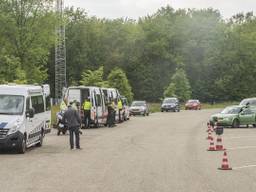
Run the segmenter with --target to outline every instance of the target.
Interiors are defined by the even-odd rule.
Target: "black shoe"
[[[70,150],[73,150],[75,148],[71,147]]]
[[[82,148],[80,147],[78,147],[75,149],[82,150]]]

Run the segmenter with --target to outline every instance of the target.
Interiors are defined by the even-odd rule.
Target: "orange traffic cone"
[[[212,128],[213,133],[215,131],[216,131],[218,124],[218,122],[215,122],[213,127]]]
[[[224,150],[224,154],[222,162],[221,168],[217,168],[220,170],[232,170],[231,166],[230,168],[228,162],[227,154],[226,150]]]
[[[208,149],[206,150],[209,151],[216,151],[213,138],[211,138],[210,141],[210,145]]]
[[[212,127],[208,121],[207,125],[207,129],[208,128],[206,132],[213,132],[212,129]]]
[[[225,150],[222,144],[222,139],[220,135],[217,136],[216,149],[217,151],[221,151]]]
[[[208,137],[205,139],[209,140],[213,139],[212,134],[212,132],[208,132]]]

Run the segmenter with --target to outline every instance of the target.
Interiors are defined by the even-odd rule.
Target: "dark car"
[[[164,99],[162,104],[161,107],[161,112],[168,111],[179,112],[180,110],[180,106],[179,101],[178,99],[173,97],[174,98],[166,98]]]
[[[201,110],[201,104],[199,100],[188,100],[185,105],[185,110]]]
[[[145,116],[147,115],[148,117],[149,113],[149,108],[147,103],[145,102],[147,101],[133,101],[130,108],[130,115],[141,115]]]

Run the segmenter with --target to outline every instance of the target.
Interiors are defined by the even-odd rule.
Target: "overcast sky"
[[[205,8],[212,7],[216,9],[219,9],[224,18],[228,18],[237,13],[242,12],[254,11],[256,14],[256,0],[64,0],[66,6],[72,6],[84,8],[88,13],[92,16],[111,18],[127,17],[135,19],[139,17],[154,13],[159,8],[163,6],[170,5],[176,9],[181,8]]]

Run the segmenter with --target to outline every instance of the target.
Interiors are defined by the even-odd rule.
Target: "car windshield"
[[[170,103],[176,103],[178,101],[175,99],[166,99],[162,102],[165,104]]]
[[[198,101],[196,100],[189,100],[188,103],[198,103]]]
[[[0,95],[0,114],[11,115],[21,115],[23,113],[24,105],[24,96],[10,95]]]
[[[144,102],[133,102],[131,106],[143,106],[147,103]]]
[[[224,109],[221,113],[222,114],[237,114],[241,111],[241,107],[228,107]]]
[[[251,105],[255,105],[256,107],[256,99],[244,99],[246,100],[242,100],[240,104],[241,105],[247,105],[249,103]]]

